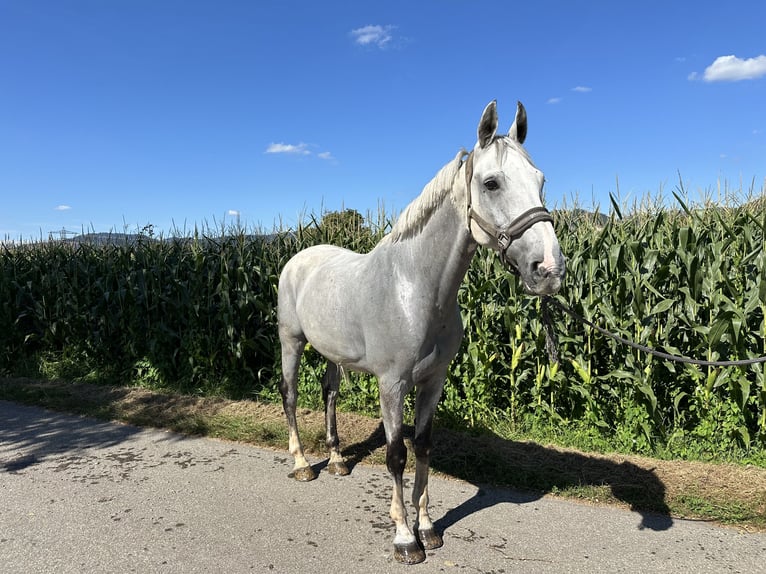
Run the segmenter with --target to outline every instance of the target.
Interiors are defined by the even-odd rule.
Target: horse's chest
[[[413,381],[418,382],[423,379],[427,378],[435,372],[439,367],[443,366],[445,359],[445,354],[443,349],[438,345],[434,345],[428,353],[417,361],[414,366],[412,375]]]
[[[448,317],[441,317],[440,321],[436,322],[424,337],[420,345],[413,368],[413,377],[416,381],[427,377],[436,371],[442,370],[454,357],[459,347],[463,329],[458,315],[453,314]]]

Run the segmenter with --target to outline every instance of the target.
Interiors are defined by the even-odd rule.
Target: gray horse
[[[542,205],[543,177],[522,146],[527,130],[526,112],[520,102],[508,135],[498,136],[496,102],[486,105],[478,127],[478,140],[471,154],[462,151],[444,167],[405,210],[389,232],[369,254],[358,254],[335,246],[319,245],[300,251],[285,266],[279,280],[278,315],[283,374],[280,388],[289,429],[289,449],[295,460],[293,477],[304,482],[317,477],[303,454],[296,421],[297,377],[301,355],[308,341],[329,363],[322,381],[330,474],[349,474],[340,450],[336,426],[335,405],[341,376],[346,369],[370,373],[377,377],[387,445],[386,462],[395,483],[390,513],[395,525],[394,558],[408,565],[425,560],[425,550],[441,547],[442,541],[428,513],[428,479],[432,421],[450,363],[458,350],[464,330],[457,302],[458,289],[479,244],[498,250],[504,261],[518,272],[527,292],[542,296],[558,292],[566,269],[549,213]],[[414,450],[417,470],[411,499],[418,512],[414,531],[409,527],[403,495],[403,474],[407,452],[402,433],[404,398],[414,386],[416,393]]]

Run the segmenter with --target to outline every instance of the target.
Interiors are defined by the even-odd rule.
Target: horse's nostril
[[[544,265],[542,261],[532,261],[532,269],[533,273],[542,278],[548,277],[551,273],[550,269]]]

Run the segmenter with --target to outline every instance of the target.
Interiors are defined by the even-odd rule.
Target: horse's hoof
[[[327,467],[327,470],[329,474],[337,476],[346,476],[350,474],[350,472],[345,462],[330,462]]]
[[[421,543],[426,550],[431,550],[439,548],[443,546],[443,538],[432,528],[424,530],[418,530],[418,537]]]
[[[317,476],[311,466],[307,466],[299,468],[293,470],[288,476],[298,481],[305,482],[311,481],[317,478]]]
[[[410,565],[420,563],[424,561],[426,557],[425,552],[416,540],[411,542],[403,544],[394,544],[394,557],[397,562]]]

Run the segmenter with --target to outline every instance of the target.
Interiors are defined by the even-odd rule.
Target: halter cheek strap
[[[471,195],[471,184],[473,172],[473,152],[469,152],[466,163],[467,222],[470,231],[471,219],[486,233],[497,240],[501,257],[504,263],[510,263],[506,256],[507,251],[513,241],[521,237],[525,231],[538,222],[554,222],[553,217],[544,206],[534,207],[526,211],[516,218],[506,228],[497,228],[483,218],[472,208]]]

